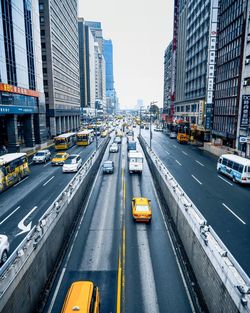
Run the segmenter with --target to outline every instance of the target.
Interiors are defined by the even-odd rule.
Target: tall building
[[[173,44],[171,40],[171,43],[170,43],[165,51],[164,58],[164,89],[163,106],[163,110],[164,114],[170,115],[171,103],[171,92],[172,72],[172,62],[173,48]]]
[[[205,135],[208,135],[205,139],[209,139],[209,133],[205,133],[211,130],[213,96],[215,64],[216,39],[218,8],[218,0],[211,0],[207,1],[205,6],[203,0],[185,0],[179,1],[178,18],[177,47],[176,78],[175,117],[186,120],[192,124],[196,124],[199,130],[203,131]]]
[[[85,21],[85,23],[89,28],[94,38],[95,44],[95,75],[96,79],[95,83],[96,89],[95,87],[96,92],[95,94],[96,100],[95,98],[96,108],[98,109],[102,109],[106,112],[107,108],[106,107],[106,69],[105,60],[103,56],[103,38],[101,24],[100,22],[89,21]]]
[[[96,93],[96,77],[95,54],[95,43],[93,35],[89,27],[85,23],[84,18],[78,18],[79,45],[79,49],[80,81],[80,98],[81,108],[90,108],[95,109]]]
[[[0,145],[6,145],[9,152],[17,152],[19,144],[28,147],[32,147],[36,144],[41,144],[47,139],[47,135],[45,121],[45,108],[42,66],[38,1],[18,1],[2,0],[0,7],[0,109]]]
[[[62,2],[58,0],[39,0],[40,22],[41,34],[42,54],[44,81],[44,86],[46,103],[47,121],[47,126],[52,136],[76,129],[80,126],[80,92],[79,69],[79,54],[77,8],[77,0],[64,0],[62,6]]]
[[[213,137],[221,139],[223,144],[235,148],[237,137],[236,138],[237,133],[238,115],[240,99],[240,94],[243,83],[241,83],[241,79],[243,60],[243,56],[247,16],[247,1],[242,0],[224,1],[221,0],[219,8],[218,42],[216,69],[216,78],[214,102],[214,117],[212,131]]]

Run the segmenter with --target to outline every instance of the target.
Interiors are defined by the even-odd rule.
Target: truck
[[[134,173],[138,173],[141,174],[143,170],[143,154],[141,152],[132,150],[128,154],[128,162],[129,172],[130,174]]]
[[[187,144],[189,141],[189,135],[185,133],[181,133],[179,132],[177,136],[177,140],[179,143],[183,143]]]

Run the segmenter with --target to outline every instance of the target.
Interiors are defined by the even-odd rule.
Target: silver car
[[[118,144],[116,143],[112,143],[110,147],[109,152],[112,152],[110,153],[114,152],[113,153],[118,152],[119,148],[118,149]]]
[[[0,235],[0,263],[1,265],[6,262],[8,257],[9,251],[9,241],[7,236],[5,235]]]
[[[41,163],[45,163],[50,160],[51,156],[51,154],[49,150],[41,150],[37,152],[36,152],[34,156],[33,157],[32,161],[34,164]]]

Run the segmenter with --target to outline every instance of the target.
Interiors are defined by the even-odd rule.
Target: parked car
[[[113,153],[114,151],[114,153],[117,152],[118,152],[119,148],[118,149],[118,144],[114,142],[115,143],[112,143],[110,147],[109,152]]]
[[[133,198],[132,201],[132,213],[134,220],[135,221],[146,222],[150,222],[152,217],[152,213],[151,202],[149,199],[140,197],[141,198]]]
[[[7,236],[5,235],[0,235],[0,265],[1,265],[6,262],[8,257],[9,251],[9,241]]]
[[[66,160],[68,159],[69,155],[68,153],[64,152],[60,152],[58,153],[53,157],[51,162],[52,166],[57,165],[63,165]]]
[[[114,171],[114,163],[115,162],[108,160],[104,162],[103,165],[103,173],[106,174],[110,174],[108,173],[112,174]]]
[[[81,155],[73,154],[66,159],[63,165],[62,170],[64,173],[69,172],[77,172],[82,165],[82,160],[80,156]]]
[[[177,136],[176,132],[170,132],[170,138],[172,139],[176,139],[177,137]]]
[[[50,160],[51,156],[51,154],[49,150],[39,150],[41,151],[37,151],[34,156],[33,155],[32,161],[34,164],[41,163],[45,163]]]

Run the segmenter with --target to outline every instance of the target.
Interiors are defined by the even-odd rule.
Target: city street
[[[107,150],[104,156],[104,161],[108,159],[113,160],[115,165],[114,174],[103,174],[99,171],[91,193],[86,205],[80,224],[62,265],[44,312],[53,313],[60,312],[67,291],[71,283],[76,280],[92,280],[100,289],[101,304],[100,312],[104,313],[111,312],[146,313],[169,312],[194,312],[175,255],[168,232],[154,188],[152,178],[145,160],[142,175],[128,173],[126,140],[125,137],[118,153],[110,154]],[[153,216],[151,224],[135,223],[132,218],[131,211],[131,200],[133,196],[145,196],[152,200]]]
[[[250,187],[238,184],[224,176],[217,173],[216,168],[217,158],[209,153],[191,145],[181,145],[175,139],[171,139],[163,133],[153,131],[152,148],[175,178],[180,185],[217,233],[247,274],[250,275],[250,248],[249,244],[250,232],[250,212],[249,208],[250,198]],[[149,130],[142,129],[142,136],[149,142]]]
[[[15,249],[25,236],[30,229],[36,224],[39,219],[62,191],[75,174],[71,173],[62,173],[62,166],[52,166],[50,162],[44,164],[30,165],[30,175],[19,182],[12,187],[0,194],[0,234],[4,234],[8,236],[10,243],[10,254]],[[80,154],[84,163],[95,149],[95,142],[86,147],[82,147],[74,146],[66,151],[72,154]],[[104,140],[100,138],[99,140],[99,144]]]

